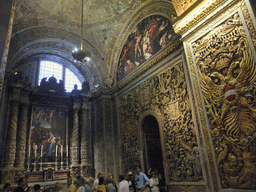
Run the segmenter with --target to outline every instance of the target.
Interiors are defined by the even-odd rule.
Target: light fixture
[[[76,49],[72,52],[72,56],[73,56],[75,62],[78,61],[83,62],[90,59],[87,58],[90,58],[90,52],[88,51],[83,50],[83,14],[84,0],[82,0],[82,7],[81,22],[81,47],[80,49]]]

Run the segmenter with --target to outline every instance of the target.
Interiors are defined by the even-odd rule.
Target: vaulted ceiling
[[[83,39],[84,49],[90,51],[91,55],[91,60],[84,63],[74,63],[71,52],[74,48],[80,46],[81,38],[81,22],[82,0],[18,0],[16,4],[15,14],[11,41],[8,58],[8,69],[11,70],[19,68],[29,62],[42,59],[46,59],[62,63],[65,65],[73,64],[76,68],[74,71],[78,70],[85,80],[89,82],[91,86],[100,85],[104,85],[105,78],[109,76],[114,78],[118,57],[120,53],[122,45],[121,39],[126,40],[128,33],[124,33],[128,25],[136,25],[139,20],[146,16],[155,12],[166,15],[170,18],[176,14],[174,9],[170,0],[164,0],[160,1],[156,0],[84,0]],[[155,10],[155,6],[161,7]],[[167,7],[169,9],[161,11]]]

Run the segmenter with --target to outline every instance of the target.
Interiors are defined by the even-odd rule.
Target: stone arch
[[[154,132],[157,133],[158,133],[159,139],[159,145],[161,146],[156,146],[161,148],[161,153],[158,153],[162,155],[162,158],[161,156],[162,161],[160,166],[162,166],[160,171],[162,172],[162,177],[164,177],[164,173],[163,173],[165,169],[164,165],[165,165],[165,155],[164,139],[163,130],[164,126],[163,123],[162,116],[154,111],[150,110],[148,110],[141,115],[139,119],[140,131],[140,141],[141,155],[140,159],[142,167],[143,170],[148,171],[147,168],[150,168],[149,165],[145,165],[145,161],[150,161],[144,156],[149,154],[145,154],[146,150],[144,146],[145,146],[145,137],[145,127],[148,122],[144,122],[148,120],[149,120],[149,123],[152,119],[157,125],[158,130]]]

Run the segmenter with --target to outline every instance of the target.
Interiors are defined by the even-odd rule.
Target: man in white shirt
[[[127,180],[125,180],[123,175],[120,175],[119,178],[120,183],[119,184],[119,192],[129,192],[129,184]]]

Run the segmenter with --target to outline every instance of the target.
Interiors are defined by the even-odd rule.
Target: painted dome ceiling
[[[81,38],[81,24],[82,0],[20,0],[16,2],[16,7],[10,49],[8,57],[8,70],[12,70],[32,61],[42,59],[47,59],[67,65],[71,63],[77,68],[84,78],[92,86],[104,84],[105,79],[110,76],[113,76],[115,68],[113,65],[117,65],[118,60],[113,62],[113,51],[118,49],[119,53],[114,53],[119,55],[125,42],[118,42],[122,33],[125,29],[138,14],[140,10],[147,9],[149,3],[155,3],[159,1],[137,0],[84,0],[83,45],[86,50],[90,51],[92,60],[85,63],[74,63],[71,52],[75,48],[80,46]],[[169,7],[173,7],[171,1],[164,0],[159,2],[167,3]],[[174,7],[171,15],[175,14]],[[121,48],[116,49],[117,45]]]

